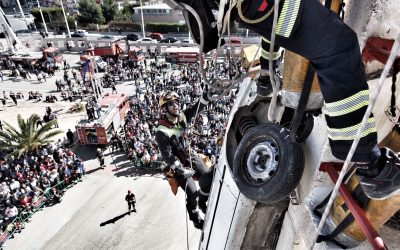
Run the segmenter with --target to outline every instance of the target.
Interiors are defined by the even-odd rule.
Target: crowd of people
[[[19,216],[22,220],[29,217],[35,211],[39,209],[44,205],[49,205],[60,202],[64,191],[68,187],[80,181],[85,174],[85,168],[82,160],[75,155],[70,149],[65,147],[60,140],[55,143],[40,147],[35,153],[29,154],[24,154],[18,157],[12,155],[7,157],[0,157],[0,211],[2,231],[22,230],[23,225],[20,220],[13,220]]]
[[[8,77],[21,78],[26,81],[33,80],[40,83],[54,80],[58,94],[57,95],[49,93],[44,96],[43,94],[37,91],[29,91],[27,96],[28,100],[41,101],[52,103],[59,101],[59,100],[72,102],[76,100],[82,100],[85,98],[94,94],[97,95],[101,94],[102,90],[101,86],[93,81],[97,80],[87,77],[85,80],[82,76],[83,67],[78,68],[80,69],[71,68],[65,60],[63,64],[64,67],[46,65],[46,67],[35,66],[27,69],[20,64],[16,64],[12,61],[4,57],[0,70],[1,74],[0,75],[2,80],[4,80],[3,68],[9,71]],[[5,107],[9,98],[16,106],[18,103],[18,99],[24,99],[24,95],[20,92],[15,93],[11,91],[7,94],[4,90],[2,95],[0,95],[0,100],[4,108]],[[62,79],[54,79],[55,73],[58,70],[63,70],[63,75]]]
[[[88,94],[86,109],[89,117],[93,120],[100,118],[98,98],[102,93],[102,87],[111,87],[116,93],[115,84],[133,80],[136,94],[130,98],[130,109],[126,117],[120,134],[115,132],[111,139],[111,151],[124,150],[135,167],[149,167],[160,168],[161,161],[159,149],[155,139],[155,133],[160,115],[158,103],[161,96],[167,91],[175,91],[181,98],[181,110],[185,109],[195,102],[201,95],[201,78],[198,64],[182,65],[173,70],[162,60],[158,60],[157,53],[153,53],[141,62],[129,59],[108,59],[102,84],[93,84],[91,79],[82,80],[81,72],[74,69],[64,69],[64,79],[55,81],[57,90],[61,95],[60,99],[55,98],[47,101],[74,101],[78,96],[81,100],[84,94]],[[62,187],[67,186],[81,179],[85,172],[83,163],[71,150],[66,147],[67,143],[60,140],[55,144],[42,147],[35,154],[23,155],[19,157],[0,158],[0,179],[1,211],[3,231],[11,229],[6,227],[18,216],[30,213],[43,204],[61,200],[62,192]],[[216,139],[222,136],[226,119],[233,102],[234,89],[231,94],[215,102],[211,102],[202,112],[198,114],[198,119],[192,124],[194,132],[190,136],[190,146],[196,151],[210,157],[215,163]],[[227,77],[231,77],[231,72],[222,65],[207,64],[206,71],[210,74],[216,66],[218,74]],[[44,97],[32,90],[27,98],[40,100]],[[104,167],[104,157],[97,157],[103,161],[100,167]],[[21,225],[15,223],[14,228],[20,229]],[[93,86],[99,87],[93,91]]]
[[[124,123],[122,137],[116,133],[111,138],[112,151],[121,149],[125,146],[129,159],[138,167],[157,167],[161,163],[160,155],[157,144],[155,140],[155,133],[160,117],[160,112],[158,104],[161,95],[167,91],[175,91],[181,98],[181,107],[182,111],[194,103],[194,101],[200,97],[201,93],[199,65],[195,64],[185,65],[180,65],[175,71],[167,70],[167,65],[163,62],[158,62],[154,61],[148,65],[141,63],[134,69],[135,81],[136,94],[131,98],[130,109]],[[235,91],[232,91],[231,94],[215,102],[211,102],[202,112],[198,114],[198,119],[193,123],[194,131],[190,136],[192,148],[198,152],[208,156],[215,162],[216,139],[222,136],[225,122],[233,102]],[[229,74],[228,71],[221,70],[219,74]]]

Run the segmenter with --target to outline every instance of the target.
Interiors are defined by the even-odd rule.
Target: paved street
[[[82,152],[80,156],[93,157],[85,162],[90,172],[83,181],[67,191],[61,203],[52,207],[47,207],[33,216],[32,221],[26,225],[26,229],[7,242],[5,249],[121,249],[187,249],[185,204],[184,203],[184,193],[180,190],[175,198],[170,190],[167,183],[160,174],[150,171],[135,171],[126,161],[121,161],[122,154],[115,157],[107,156],[108,167],[104,170],[97,170],[97,161],[93,159],[94,155],[94,149],[87,152]],[[128,189],[135,193],[137,201],[137,213],[127,214],[127,205],[124,198]],[[188,220],[188,240],[190,249],[195,249],[200,236],[200,231],[193,228],[192,223]]]
[[[177,196],[173,195],[167,182],[159,172],[152,170],[136,170],[123,154],[112,155],[106,150],[106,170],[99,169],[95,154],[95,147],[75,145],[74,150],[84,161],[88,173],[83,181],[67,190],[61,203],[51,207],[47,207],[33,215],[31,222],[27,223],[24,230],[6,243],[5,249],[132,249],[188,249],[196,249],[200,238],[200,230],[196,230],[186,216],[184,191],[179,190]],[[66,112],[73,103],[60,101],[52,104],[31,101],[20,99],[16,107],[9,98],[6,107],[0,107],[0,119],[13,125],[17,125],[16,118],[19,113],[25,118],[34,113],[44,116],[45,108],[49,105],[58,115],[60,128],[65,132],[57,137],[63,138],[68,128],[73,129],[76,123],[86,112],[70,114]],[[63,71],[58,71],[55,77],[48,79],[46,83],[39,83],[35,80],[26,81],[5,77],[5,81],[0,83],[0,92],[20,91],[24,94],[31,90],[41,92],[44,96],[48,93],[56,94],[55,79],[62,79]],[[124,199],[128,188],[135,193],[137,201],[137,213],[127,214],[127,205]],[[130,81],[117,86],[117,91],[133,93],[135,89]],[[64,56],[71,65],[79,61],[79,54],[70,54]]]

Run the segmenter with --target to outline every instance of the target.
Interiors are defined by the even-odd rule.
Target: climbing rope
[[[250,19],[246,18],[243,14],[242,7],[243,0],[238,0],[237,6],[238,12],[239,17],[245,22],[249,24],[257,24],[265,20],[271,15],[274,10],[274,8],[272,8],[263,16],[257,19]],[[278,0],[276,4],[275,2],[275,5],[279,6],[279,2]],[[275,11],[276,12],[277,12],[276,8]]]
[[[273,90],[273,94],[268,111],[268,118],[271,122],[275,122],[276,119],[275,114],[276,109],[277,97],[279,89],[280,82],[279,79],[276,79],[276,74],[274,73],[273,64],[273,56],[275,41],[275,36],[276,26],[279,14],[279,1],[281,0],[276,0],[276,2],[274,6],[274,14],[273,23],[271,31],[270,47],[269,60],[269,71],[270,79]]]
[[[346,174],[355,151],[363,132],[365,126],[372,112],[372,110],[376,102],[378,96],[381,90],[394,61],[396,59],[397,53],[400,47],[400,33],[393,46],[390,54],[382,73],[377,87],[372,95],[370,99],[370,103],[364,115],[363,119],[357,132],[356,138],[353,142],[349,152],[343,165],[343,167],[340,173],[337,181],[327,204],[320,222],[318,226],[316,234],[311,242],[310,250],[314,248],[318,235],[320,235],[323,226],[330,212],[331,207],[337,195],[340,186]]]
[[[194,16],[197,22],[199,28],[200,34],[199,58],[200,72],[203,80],[212,90],[223,91],[213,97],[211,93],[207,93],[207,94],[210,101],[218,99],[225,95],[238,83],[242,81],[250,75],[259,71],[260,67],[252,68],[256,57],[260,50],[260,46],[255,54],[248,71],[244,76],[238,78],[239,71],[233,55],[231,55],[236,72],[232,79],[219,79],[217,72],[217,58],[215,58],[214,74],[216,78],[212,83],[207,79],[204,68],[203,58],[204,38],[203,25],[196,11],[190,6],[183,3],[179,3]],[[272,70],[273,58],[272,59],[275,39],[275,29],[278,17],[279,4],[279,0],[278,0],[273,9],[272,9],[265,15],[259,19],[254,20],[242,19],[246,22],[254,23],[261,22],[267,18],[274,10],[274,20],[271,38],[270,55],[269,60],[270,70],[270,74],[274,95],[273,100],[276,105],[277,97],[277,93],[279,89],[279,81],[276,83],[275,75]],[[228,42],[231,54],[234,49],[231,42],[230,29],[231,10],[236,6],[236,1],[234,0],[230,1],[228,10],[226,14],[226,18],[224,19],[222,29],[219,29],[219,38],[217,47],[217,51],[220,48],[222,36],[227,29],[228,37]],[[192,136],[189,136],[188,145],[190,168],[193,170],[191,142]],[[188,216],[186,213],[186,226],[187,234],[186,238],[187,242],[187,249],[189,249],[188,236]],[[196,121],[199,114],[200,100],[197,105],[194,121]],[[200,97],[201,99],[204,93],[204,88],[200,86]],[[240,7],[239,14],[241,18],[244,18]],[[185,191],[185,203],[187,198],[186,192],[187,184],[186,182]],[[193,130],[189,129],[189,135]],[[243,1],[239,1],[239,5]],[[272,110],[271,106],[269,110]]]

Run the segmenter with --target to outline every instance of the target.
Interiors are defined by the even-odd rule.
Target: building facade
[[[177,10],[175,10],[168,6],[167,4],[163,3],[158,3],[154,4],[151,4],[133,8],[134,10],[133,18],[134,22],[141,22],[141,12],[143,9],[143,18],[145,23],[149,22],[168,23],[180,23],[184,22],[184,18],[182,12]]]

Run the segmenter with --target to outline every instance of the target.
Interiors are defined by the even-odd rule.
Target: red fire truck
[[[178,64],[197,63],[199,59],[199,48],[197,47],[170,47],[172,48],[167,48],[165,52],[166,56],[166,61],[171,63],[174,64],[174,63]],[[204,54],[203,56],[203,63],[204,61]]]
[[[112,135],[113,131],[118,131],[124,120],[127,113],[129,109],[129,102],[128,97],[123,94],[110,94],[105,96],[100,100],[101,112],[101,117],[93,121],[88,121],[87,119],[83,119],[76,125],[76,129],[79,141],[81,145],[106,145],[109,141]]]
[[[27,52],[17,53],[10,55],[6,54],[2,54],[0,55],[0,59],[5,58],[15,63],[17,63],[21,64],[25,66],[32,67],[30,66],[35,65],[42,64],[40,65],[44,66],[47,64],[53,64],[62,63],[64,58],[63,57],[62,53],[60,53],[59,49],[55,47],[50,47],[48,48],[44,48],[43,47],[42,52]]]
[[[123,49],[120,46],[118,42],[119,41],[114,41],[110,42],[110,45],[104,46],[98,46],[90,48],[89,47],[86,51],[88,55],[97,56],[107,57],[111,57],[118,56],[124,53]]]

